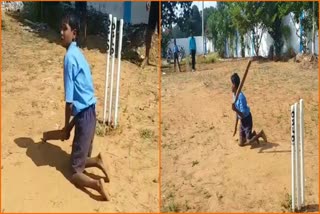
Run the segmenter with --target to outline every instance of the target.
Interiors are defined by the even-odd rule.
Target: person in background
[[[176,39],[174,39],[174,49],[173,47],[174,53],[174,70],[176,73],[176,62],[178,65],[179,72],[181,72],[179,60],[179,49],[176,43]]]
[[[192,72],[194,72],[195,71],[195,67],[196,61],[195,62],[196,48],[196,42],[192,32],[191,31],[191,35],[189,41],[189,47],[190,53],[192,60]]]

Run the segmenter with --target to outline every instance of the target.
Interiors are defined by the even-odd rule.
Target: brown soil
[[[105,136],[95,136],[93,154],[103,153],[104,161],[109,169],[110,184],[106,184],[106,190],[111,194],[111,202],[101,202],[98,193],[89,190],[89,195],[73,186],[69,181],[69,157],[73,135],[67,142],[51,141],[41,144],[40,139],[44,131],[62,128],[64,122],[63,71],[62,66],[65,50],[58,44],[49,39],[56,37],[49,29],[45,37],[23,30],[24,26],[8,15],[3,15],[3,22],[6,26],[2,31],[2,165],[2,212],[9,212],[152,212],[157,212],[159,203],[158,164],[158,103],[157,88],[158,84],[157,71],[155,67],[148,67],[142,71],[138,66],[123,60],[121,66],[122,71],[119,119],[119,128]],[[95,90],[98,102],[96,107],[98,118],[102,118],[105,66],[107,57],[97,49],[82,50],[92,68]],[[88,168],[88,172],[103,176],[101,171]]]
[[[230,76],[237,71],[242,78],[247,64],[247,60],[232,60],[213,64],[197,65],[198,69],[196,73],[186,72],[172,72],[173,67],[162,70],[162,116],[163,120],[162,131],[162,211],[198,212],[284,212],[289,202],[288,194],[291,195],[291,145],[290,106],[301,98],[305,101],[305,196],[307,211],[318,211],[318,177],[319,173],[318,121],[318,68],[301,70],[298,63],[288,62],[253,62],[247,77],[243,90],[245,94],[253,116],[254,129],[257,131],[264,130],[268,138],[268,144],[260,139],[260,145],[255,144],[243,147],[238,146],[238,132],[236,136],[232,137],[235,121],[235,114],[231,109],[232,97]]]

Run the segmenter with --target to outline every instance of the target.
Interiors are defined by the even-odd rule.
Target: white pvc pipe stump
[[[121,57],[122,45],[123,27],[123,19],[120,20],[119,34],[118,51],[118,65],[117,78],[116,93],[115,110],[115,117],[114,115],[115,121],[114,126],[116,129],[118,122],[118,106],[119,100],[120,86],[121,62]]]
[[[305,184],[304,179],[305,181],[304,174],[304,112],[303,103],[304,103],[303,99],[300,99],[298,108],[298,102],[291,106],[291,172],[292,204],[292,211],[296,210],[300,211],[302,207],[305,203],[305,199],[304,190]],[[298,115],[298,110],[300,110],[300,114]],[[299,116],[299,124],[298,122],[298,118]]]
[[[115,61],[116,41],[117,23],[117,19],[110,14],[108,21],[108,29],[107,52],[107,59],[105,79],[105,91],[104,98],[103,121],[104,124],[106,121],[107,113],[108,111],[108,116],[107,121],[108,125],[111,125],[112,110],[114,98],[114,94],[113,90],[114,86],[114,77],[115,73],[114,69]],[[117,76],[116,81],[116,91],[114,109],[114,128],[116,128],[118,121],[119,96],[120,92],[120,88],[121,66],[121,55],[122,47],[123,25],[123,19],[120,19],[119,33],[118,46],[118,65],[116,73]],[[109,81],[110,71],[109,73],[110,65],[110,57],[111,59],[111,76]],[[110,85],[110,91],[108,97],[108,89]],[[109,100],[109,107],[107,111],[107,108],[107,104]]]
[[[110,65],[109,67],[110,59],[111,46],[111,42],[112,18],[112,14],[109,14],[108,24],[108,28],[107,45],[107,53],[106,66],[105,83],[104,101],[103,118],[103,124],[105,124],[106,120],[106,109],[108,96],[109,78],[109,73]],[[110,121],[108,121],[108,124],[110,124]]]

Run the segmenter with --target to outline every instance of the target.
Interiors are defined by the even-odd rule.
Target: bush
[[[197,63],[206,63],[204,64],[214,63],[218,61],[220,57],[219,57],[218,53],[212,53],[210,54],[209,54],[205,56],[198,56],[196,60]]]

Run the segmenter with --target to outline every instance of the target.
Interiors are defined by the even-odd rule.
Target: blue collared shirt
[[[179,49],[177,45],[174,45],[174,53],[178,53],[179,51]]]
[[[76,46],[76,42],[72,42],[69,47],[64,58],[64,80],[65,98],[65,102],[73,104],[72,115],[75,116],[83,110],[91,105],[96,103],[96,99],[94,95],[94,90],[92,77],[89,65],[86,60],[80,49]]]
[[[247,104],[246,98],[244,94],[241,91],[238,98],[238,99],[235,104],[236,109],[242,113],[243,113],[244,117],[244,118],[248,116],[250,113],[250,109],[248,105]],[[238,114],[238,118],[240,119],[244,119],[242,118],[241,118]],[[233,100],[235,99],[235,95],[233,95]]]
[[[194,37],[190,37],[189,42],[189,48],[191,53],[191,50],[195,50],[196,52],[196,42]]]

